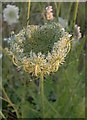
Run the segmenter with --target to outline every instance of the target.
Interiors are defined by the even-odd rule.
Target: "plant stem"
[[[4,97],[3,99],[0,95],[0,99],[6,102],[8,102]]]
[[[73,3],[71,10],[71,13],[69,17],[70,27],[73,31],[73,27],[74,28],[77,16],[78,8],[79,3],[78,0],[76,1],[78,2]]]
[[[59,16],[60,10],[60,3],[55,2],[54,4],[55,4],[56,11],[56,15],[57,19],[57,21]]]
[[[71,10],[73,3],[71,1],[70,4],[68,11],[69,11],[68,16],[67,20],[68,18],[68,23],[69,21],[69,17]]]
[[[40,80],[40,89],[41,101],[40,105],[41,103],[41,108],[43,119],[44,117],[44,84],[43,73],[41,73]]]
[[[29,24],[29,20],[30,12],[30,0],[28,2],[28,10],[27,19],[28,21],[27,22],[27,26]]]
[[[7,120],[3,113],[2,112],[1,110],[0,113],[0,114],[3,119]]]
[[[75,4],[74,15],[73,17],[75,18],[73,18],[74,24],[75,25],[77,15],[78,7],[78,0],[77,1]]]
[[[10,105],[11,106],[12,106],[17,116],[18,119],[19,117],[19,115],[17,110],[14,105],[9,98],[3,87],[2,86],[2,90],[6,99]]]

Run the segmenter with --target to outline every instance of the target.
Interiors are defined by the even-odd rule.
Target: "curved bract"
[[[53,73],[51,72],[56,72],[61,64],[63,64],[64,60],[66,56],[70,50],[71,46],[70,38],[70,34],[66,33],[63,27],[57,23],[53,22],[52,23],[46,24],[42,26],[32,25],[27,26],[27,28],[25,28],[18,33],[18,34],[11,37],[10,48],[8,51],[11,56],[12,56],[12,60],[14,64],[18,67],[19,67],[23,68],[26,72],[31,73],[36,76],[39,76],[41,72],[43,75]]]

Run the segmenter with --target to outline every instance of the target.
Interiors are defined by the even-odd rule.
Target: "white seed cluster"
[[[61,39],[56,42],[55,42],[51,51],[50,53],[49,51],[47,55],[43,54],[40,52],[36,54],[36,53],[31,50],[29,54],[27,54],[24,52],[24,48],[23,43],[25,39],[24,36],[25,31],[24,30],[20,31],[18,35],[13,36],[12,41],[10,43],[10,52],[8,49],[8,53],[12,56],[12,60],[14,64],[18,67],[19,67],[23,68],[26,72],[31,73],[33,73],[31,74],[38,77],[41,74],[39,73],[43,73],[43,75],[49,74],[57,71],[58,70],[60,65],[63,64],[66,56],[70,50],[71,46],[70,37],[71,35],[64,31],[66,30],[62,31],[64,32],[64,36],[60,38]]]
[[[10,25],[14,24],[12,23],[17,23],[19,18],[19,8],[17,6],[8,4],[6,7],[5,9],[4,7],[3,14],[4,21],[5,21]]]

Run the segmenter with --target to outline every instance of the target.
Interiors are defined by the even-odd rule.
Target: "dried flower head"
[[[3,14],[4,21],[7,21],[8,24],[11,25],[14,23],[17,23],[19,18],[19,14],[18,16],[19,12],[19,8],[14,5],[7,5],[5,9],[4,7]]]
[[[18,67],[23,69],[25,71],[29,73],[31,73],[35,76],[39,77],[42,72],[43,74],[44,75],[49,74],[55,72],[59,69],[59,66],[65,62],[65,58],[68,53],[70,50],[71,46],[70,37],[71,35],[66,32],[64,31],[66,30],[62,30],[63,28],[57,23],[50,23],[52,24],[47,24],[40,27],[39,26],[35,26],[35,29],[33,29],[32,33],[30,32],[31,40],[29,36],[29,42],[25,35],[25,30],[26,30],[26,36],[29,33],[29,29],[30,30],[34,27],[31,25],[30,25],[26,28],[28,29],[24,29],[17,34],[14,38],[12,36],[11,40],[12,39],[10,43],[10,49],[9,51],[7,50],[10,55],[12,56],[12,60],[14,64]],[[44,34],[44,38],[43,36],[44,40],[46,36],[50,36],[49,31],[53,33],[52,31],[53,29],[55,34],[51,34],[53,35],[52,41],[54,41],[51,51],[50,48],[47,54],[44,54],[45,52],[42,54],[43,49],[42,51],[37,52],[39,53],[35,53],[36,51],[34,52],[32,48],[29,52],[28,50],[29,44],[33,44],[35,45],[35,41],[37,42],[36,43],[41,39],[41,40],[43,43],[41,35],[42,37]],[[40,47],[44,49],[44,45],[42,46]],[[49,40],[50,42],[49,37],[48,38],[48,42]],[[34,37],[35,37],[37,39],[35,40]],[[35,46],[33,47],[35,50]],[[37,50],[39,47],[38,45]],[[43,34],[40,33],[42,32]],[[47,28],[47,32],[46,30]],[[40,39],[39,37],[40,35]],[[56,31],[57,30],[59,31]],[[33,40],[34,38],[34,41]],[[47,47],[48,49],[48,46]]]

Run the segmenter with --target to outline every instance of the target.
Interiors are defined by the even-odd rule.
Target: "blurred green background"
[[[3,95],[2,97],[6,99],[4,100],[3,98],[2,105],[2,112],[7,119],[8,120],[14,119],[19,117],[20,118],[73,118],[84,118],[85,116],[85,65],[87,65],[85,58],[86,54],[85,52],[86,48],[87,30],[86,32],[87,17],[85,13],[87,8],[87,4],[85,3],[78,3],[78,7],[76,8],[77,3],[70,2],[70,3],[57,2],[43,3],[32,2],[31,1],[30,6],[29,24],[38,25],[43,25],[45,22],[43,15],[45,13],[45,9],[48,5],[52,5],[53,9],[53,11],[56,21],[58,21],[58,17],[62,17],[62,18],[67,20],[69,27],[68,31],[73,32],[73,26],[74,24],[78,24],[81,28],[82,37],[77,43],[73,50],[72,48],[66,59],[66,61],[59,69],[56,73],[50,75],[45,77],[44,80],[44,97],[43,102],[42,104],[40,100],[40,94],[38,94],[39,89],[38,84],[38,79],[30,76],[29,74],[21,70],[20,71],[16,69],[9,57],[3,50],[2,67],[2,89]],[[10,26],[6,23],[7,22],[2,21],[2,35],[3,39],[10,36],[11,32],[12,31],[13,31],[17,34],[22,28],[27,26],[27,17],[28,3],[26,2],[22,3],[15,3],[9,2],[11,3],[3,3],[2,5],[3,9],[5,8],[7,4],[10,4],[15,5],[19,7],[20,14],[20,18],[18,23],[14,25]],[[7,42],[3,41],[3,47],[7,47]],[[43,103],[44,107],[43,112],[40,107]]]

